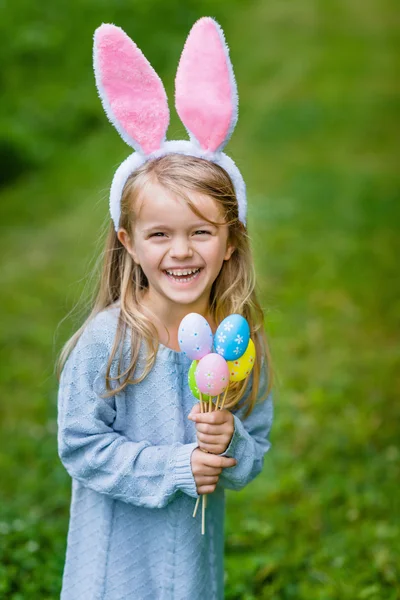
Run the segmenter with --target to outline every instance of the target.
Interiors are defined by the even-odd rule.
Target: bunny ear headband
[[[212,18],[205,17],[198,20],[191,29],[182,53],[175,80],[175,103],[178,114],[189,134],[190,140],[165,141],[165,137],[169,122],[169,112],[166,93],[160,78],[137,46],[122,29],[111,24],[103,24],[95,30],[93,56],[96,85],[106,114],[125,142],[135,150],[118,168],[113,179],[110,192],[110,212],[117,232],[119,227],[121,198],[124,186],[130,174],[149,160],[173,153],[188,155],[208,160],[221,166],[231,178],[238,200],[240,221],[246,223],[246,192],[244,180],[232,159],[222,152],[236,124],[238,115],[238,100],[236,84],[223,31]]]

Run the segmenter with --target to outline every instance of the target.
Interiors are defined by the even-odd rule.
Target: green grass
[[[78,324],[78,316],[58,325],[80,296],[100,245],[98,235],[107,216],[107,192],[115,167],[130,152],[103,116],[91,72],[91,35],[102,20],[120,24],[136,40],[162,76],[172,103],[174,73],[183,42],[193,20],[206,13],[215,16],[225,29],[239,86],[241,116],[227,152],[237,160],[249,187],[249,220],[277,378],[272,448],[261,476],[240,493],[228,493],[226,543],[226,599],[231,600],[393,600],[400,597],[399,433],[399,231],[398,137],[395,128],[398,105],[395,83],[397,42],[395,1],[267,2],[173,2],[119,3],[113,8],[92,1],[35,5],[20,1],[4,10],[1,82],[4,86],[0,132],[3,180],[0,203],[2,307],[1,350],[1,399],[0,597],[14,600],[59,598],[68,520],[70,481],[56,454],[56,381],[52,370],[58,349]],[[182,137],[183,129],[174,115],[168,137]],[[15,157],[19,167],[14,173],[5,158]]]

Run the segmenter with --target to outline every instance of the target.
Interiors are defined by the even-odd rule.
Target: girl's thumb
[[[201,412],[200,408],[200,404],[198,403],[196,403],[192,408],[190,414],[187,416],[190,417],[193,415]]]

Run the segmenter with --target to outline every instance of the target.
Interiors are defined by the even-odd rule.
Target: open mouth
[[[169,279],[182,284],[191,282],[198,278],[203,268],[197,268],[193,269],[181,270],[183,269],[175,270],[165,270],[163,271]]]

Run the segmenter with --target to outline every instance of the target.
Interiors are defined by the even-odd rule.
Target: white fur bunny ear
[[[176,108],[181,120],[188,131],[192,141],[196,140],[202,149],[213,152],[220,151],[225,146],[236,124],[238,115],[238,102],[237,89],[231,62],[229,58],[229,50],[225,42],[223,31],[216,21],[209,17],[203,17],[194,24],[189,34],[182,53],[175,81],[176,92],[175,99]]]
[[[139,152],[146,155],[160,148],[164,141],[169,122],[169,111],[165,90],[159,77],[137,46],[122,29],[111,24],[103,24],[95,30],[94,39],[93,57],[96,85],[106,114],[125,142]]]

